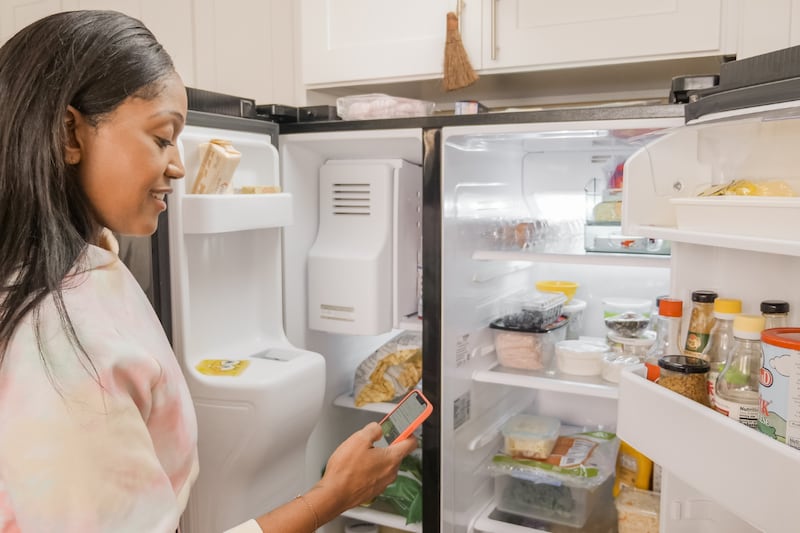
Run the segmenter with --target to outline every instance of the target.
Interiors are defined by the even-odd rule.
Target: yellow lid
[[[719,313],[732,314],[736,314],[741,313],[742,308],[742,304],[741,300],[737,299],[732,299],[718,298],[714,300],[714,311]]]
[[[758,338],[760,339],[760,334],[763,330],[765,325],[765,320],[763,316],[757,315],[739,315],[734,318],[733,327],[735,332],[758,334]]]

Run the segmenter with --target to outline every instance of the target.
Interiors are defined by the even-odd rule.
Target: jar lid
[[[760,315],[742,315],[744,314],[735,316],[733,323],[734,336],[737,337],[753,340],[759,340],[761,337],[761,333],[764,329],[765,323],[764,317]]]
[[[698,291],[693,291],[691,297],[692,301],[702,303],[710,303],[714,302],[718,295],[716,292],[708,290],[696,290]]]
[[[714,302],[714,312],[718,313],[729,314],[737,314],[741,313],[742,309],[742,303],[740,299],[717,298]]]
[[[678,299],[670,298],[662,298],[659,302],[659,316],[682,317],[682,300]]]
[[[789,303],[785,301],[775,300],[766,300],[761,302],[760,306],[760,310],[762,313],[771,314],[788,313],[790,309]]]
[[[658,363],[659,367],[668,370],[687,374],[704,373],[710,371],[710,365],[708,361],[697,357],[681,355],[665,355],[659,358]]]
[[[772,345],[784,348],[800,351],[800,328],[775,328],[773,329],[764,330],[761,334],[761,340],[766,344]]]

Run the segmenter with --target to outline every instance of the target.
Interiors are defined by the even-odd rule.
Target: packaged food
[[[763,364],[759,386],[759,395],[762,408],[758,415],[758,430],[768,436],[800,450],[800,413],[796,408],[796,392],[800,386],[800,328],[776,328],[763,331],[761,335],[761,345],[763,353]]]
[[[238,194],[272,194],[281,192],[280,186],[243,186],[234,190],[234,192]]]
[[[714,310],[714,302],[718,296],[716,292],[708,290],[696,290],[691,293],[692,306],[684,349],[684,354],[705,358],[702,354],[708,342],[710,332],[713,326],[715,319],[713,312]]]
[[[585,376],[593,376],[600,375],[602,371],[602,362],[603,356],[608,349],[608,347],[579,340],[564,340],[555,344],[555,351],[558,369],[562,372],[566,374]]]
[[[701,197],[712,196],[771,196],[792,197],[796,195],[790,184],[784,180],[774,180],[734,180],[724,184],[710,186],[697,195]]]
[[[679,355],[663,355],[657,360],[661,371],[656,383],[688,398],[710,407],[706,383],[708,371],[710,367],[708,362],[698,357]]]
[[[563,305],[567,301],[567,297],[562,293],[556,292],[541,292],[536,290],[519,292],[505,299],[501,302],[505,315],[500,319],[504,327],[529,331],[540,330],[546,326],[555,322],[559,319]]]
[[[392,96],[379,93],[346,96],[338,98],[336,102],[337,113],[343,120],[397,118],[425,116],[432,114],[435,106],[434,102]]]
[[[573,298],[572,300],[562,306],[562,315],[566,317],[568,321],[566,335],[566,339],[578,339],[583,332],[584,322],[583,318],[587,305],[586,301]]]
[[[556,322],[539,329],[535,328],[529,329],[522,327],[515,321],[507,321],[503,318],[496,320],[489,325],[494,334],[494,345],[498,361],[501,365],[511,368],[530,370],[536,370],[549,369],[553,358],[555,343],[565,339],[568,321],[563,316]]]
[[[631,311],[627,311],[622,313],[607,317],[605,317],[605,325],[613,332],[623,337],[636,337],[645,331],[649,325],[649,318],[641,314]]]
[[[618,516],[618,533],[659,533],[660,496],[658,493],[625,486],[621,490],[616,499],[616,505]]]
[[[523,414],[519,414],[510,418],[503,426],[501,431],[504,437],[504,451],[509,455],[515,457],[539,459],[546,459],[552,451],[557,439],[561,424],[560,420],[554,417]]]
[[[241,160],[241,153],[235,149],[230,141],[219,139],[213,139],[206,143],[199,144],[199,149],[203,154],[199,168],[192,187],[192,194],[223,194],[231,192],[230,185],[235,170]]]
[[[421,334],[417,332],[404,332],[386,343],[359,364],[356,370],[354,382],[354,402],[357,407],[376,402],[388,402],[403,396],[415,386],[421,378],[422,368]]]
[[[653,466],[653,461],[625,442],[621,440],[617,459],[616,474],[614,482],[613,493],[615,497],[619,495],[621,488],[625,486],[630,486],[641,489],[649,490]]]

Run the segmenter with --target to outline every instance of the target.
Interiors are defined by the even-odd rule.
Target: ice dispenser
[[[417,312],[416,290],[417,254],[420,236],[422,174],[420,167],[401,159],[381,160],[328,160],[320,169],[319,227],[315,242],[308,253],[309,328],[317,330],[344,334],[373,335],[389,331],[404,317]]]

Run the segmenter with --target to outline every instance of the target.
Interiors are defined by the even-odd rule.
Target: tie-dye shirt
[[[65,333],[53,299],[49,296],[38,309],[38,321],[44,353],[40,356],[35,327],[35,313],[24,318],[11,339],[0,368],[0,533],[35,533],[154,532],[174,533],[198,473],[196,417],[188,388],[161,325],[141,288],[114,252],[91,245],[65,280],[63,296],[72,324],[89,360],[76,351]],[[261,531],[253,520],[236,531]]]

